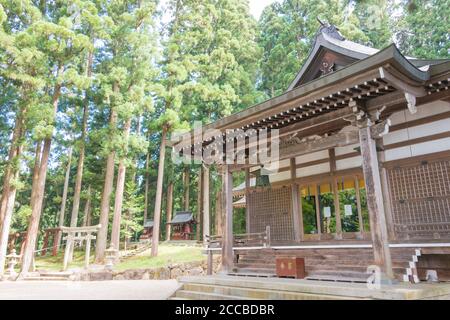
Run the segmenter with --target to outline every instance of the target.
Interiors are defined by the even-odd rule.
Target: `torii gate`
[[[63,270],[66,271],[69,259],[69,257],[71,261],[73,257],[73,251],[74,241],[79,240],[86,240],[85,261],[85,268],[88,268],[89,264],[90,252],[91,240],[96,239],[96,236],[91,233],[97,233],[101,226],[100,224],[95,226],[75,227],[63,227],[65,226],[60,227],[63,234],[67,232],[67,236],[62,239],[66,240],[66,244],[64,256]],[[85,233],[85,235],[82,234]]]

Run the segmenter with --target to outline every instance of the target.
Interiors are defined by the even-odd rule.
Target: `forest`
[[[3,268],[10,234],[24,232],[26,236],[22,270],[29,270],[34,251],[42,245],[43,230],[60,226],[81,226],[101,224],[95,247],[96,262],[103,262],[110,239],[117,247],[121,241],[137,241],[146,219],[161,216],[161,226],[165,225],[168,211],[188,210],[197,213],[200,165],[172,164],[168,143],[171,133],[179,128],[189,130],[195,120],[206,124],[280,94],[286,90],[307,57],[321,20],[337,26],[346,39],[380,49],[394,42],[404,55],[420,58],[450,58],[450,7],[447,0],[347,0],[280,0],[265,8],[258,21],[250,14],[248,0],[0,0],[0,272]],[[220,173],[211,167],[211,190],[212,234],[216,231],[216,201],[220,187]],[[244,214],[238,209],[234,217],[236,233],[245,230]],[[156,231],[165,239],[165,228]]]

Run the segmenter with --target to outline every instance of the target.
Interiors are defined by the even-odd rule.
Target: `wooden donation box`
[[[294,257],[296,258],[276,258],[276,273],[278,277],[292,277],[297,279],[301,279],[305,278],[305,265],[304,258]]]

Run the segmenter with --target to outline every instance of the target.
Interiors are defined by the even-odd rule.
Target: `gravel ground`
[[[177,289],[178,285],[177,280],[125,280],[123,281],[116,280],[112,281],[24,281],[12,282],[8,281],[0,282],[0,300],[104,300],[156,300],[167,299]]]

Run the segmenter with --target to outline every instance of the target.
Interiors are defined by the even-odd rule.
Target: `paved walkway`
[[[0,282],[0,300],[6,300],[27,299],[32,300],[36,299],[49,300],[151,300],[166,299],[177,289],[178,285],[177,280],[125,280],[123,281],[116,280],[112,281],[28,281],[10,282],[8,281]]]

